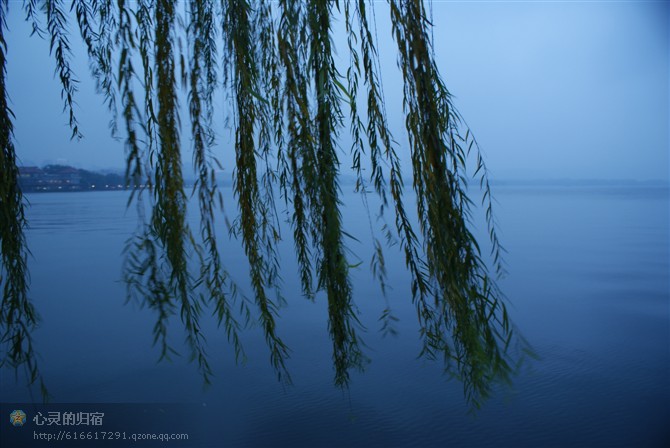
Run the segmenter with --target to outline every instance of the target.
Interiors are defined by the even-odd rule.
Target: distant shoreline
[[[122,190],[129,189],[124,177],[118,174],[111,173],[107,174],[80,169],[64,165],[47,165],[43,167],[29,166],[19,167],[19,184],[23,192],[64,192]]]
[[[666,188],[670,187],[670,182],[658,179],[651,180],[617,179],[553,179],[541,180],[542,179],[533,180],[499,179],[501,180],[491,180],[491,186],[496,187],[514,186],[545,187],[662,187]]]
[[[19,184],[24,193],[84,192],[99,191],[132,191],[134,187],[126,183],[125,176],[115,173],[104,173],[79,169],[65,165],[47,165],[43,167],[27,166],[19,167]],[[670,182],[663,180],[606,179],[577,179],[561,178],[559,179],[491,179],[490,184],[493,188],[516,187],[645,187],[670,188]],[[355,178],[345,173],[340,177],[340,186],[347,186],[355,184]],[[224,188],[232,186],[232,181],[228,179],[219,179],[218,186]],[[469,186],[475,189],[479,187],[478,179],[470,179]],[[185,179],[185,189],[192,188],[194,181],[190,179]],[[411,185],[412,179],[405,179],[406,185]],[[137,188],[146,187],[142,185]]]

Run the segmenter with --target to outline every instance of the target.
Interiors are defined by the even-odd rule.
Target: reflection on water
[[[670,354],[668,347],[668,189],[609,190],[565,188],[542,189],[498,187],[498,211],[509,274],[500,285],[510,299],[510,316],[543,359],[526,368],[514,381],[514,389],[499,389],[474,418],[468,415],[461,385],[444,377],[441,364],[416,359],[421,345],[402,255],[389,253],[386,261],[391,285],[386,302],[364,263],[353,271],[352,284],[364,332],[365,352],[370,359],[364,374],[353,374],[347,392],[332,386],[333,369],[325,300],[306,301],[301,295],[299,276],[293,263],[292,242],[280,243],[285,301],[277,326],[292,352],[288,364],[295,385],[285,388],[278,384],[267,360],[269,355],[258,327],[241,333],[248,358],[246,364],[236,366],[232,349],[213,319],[202,320],[215,377],[212,387],[203,391],[200,377],[186,356],[156,365],[157,350],[151,350],[153,315],[131,304],[124,306],[125,286],[120,282],[122,245],[135,226],[135,217],[127,210],[124,192],[49,194],[30,195],[31,294],[44,322],[35,335],[48,383],[56,401],[85,402],[191,402],[204,406],[203,421],[211,423],[205,441],[232,446],[663,446],[668,444]],[[230,243],[223,250],[226,265],[247,293],[245,257],[241,246]],[[12,372],[2,371],[2,401],[30,400],[27,390],[14,382]],[[351,230],[362,217],[358,196],[346,196],[345,224]],[[379,317],[388,305],[396,318],[397,337],[381,335]],[[171,344],[181,346],[184,337],[176,320],[170,325]],[[355,253],[371,254],[371,241],[348,244]],[[223,242],[228,234],[221,220],[220,238]]]

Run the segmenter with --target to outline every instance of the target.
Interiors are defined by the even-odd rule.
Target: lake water
[[[392,289],[386,299],[398,318],[399,337],[381,337],[378,319],[386,304],[369,271],[368,224],[358,196],[345,192],[347,229],[362,239],[348,244],[364,261],[353,274],[354,295],[367,330],[364,337],[371,362],[364,373],[354,373],[348,392],[334,388],[325,298],[310,302],[301,297],[289,241],[282,247],[285,305],[277,329],[293,352],[288,364],[295,385],[286,388],[275,380],[260,327],[250,328],[242,334],[249,361],[237,366],[223,331],[217,331],[215,321],[206,319],[204,327],[215,377],[212,386],[204,391],[196,367],[184,357],[157,364],[158,350],[151,345],[154,315],[134,304],[125,304],[125,286],[120,281],[123,244],[135,226],[135,214],[126,211],[127,192],[33,194],[29,196],[31,296],[44,322],[34,336],[46,381],[55,402],[112,403],[186,402],[200,410],[194,418],[201,423],[196,446],[390,446],[497,447],[582,446],[625,447],[670,446],[669,216],[667,187],[517,187],[496,187],[497,211],[509,275],[499,283],[510,300],[511,317],[542,359],[530,363],[514,380],[513,389],[500,389],[475,416],[468,414],[461,384],[444,377],[441,364],[417,359],[420,343],[402,255],[391,249],[386,252]],[[30,393],[10,371],[3,370],[0,402],[32,402]],[[247,274],[240,244],[224,243],[225,264],[243,286]],[[184,337],[178,324],[171,327],[171,338],[177,346]],[[221,223],[221,241],[226,241],[226,230]],[[229,205],[233,195],[226,190]]]

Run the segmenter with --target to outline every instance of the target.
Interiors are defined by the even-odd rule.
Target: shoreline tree
[[[125,142],[127,183],[134,188],[130,199],[140,210],[138,226],[125,247],[124,276],[129,297],[155,311],[154,341],[166,359],[173,350],[167,343],[167,319],[178,314],[185,329],[187,345],[206,384],[212,375],[199,322],[204,308],[213,309],[238,357],[245,356],[238,334],[244,321],[256,312],[270,350],[270,360],[281,380],[291,382],[286,363],[289,354],[276,323],[281,295],[277,244],[282,234],[276,205],[281,202],[292,211],[291,229],[303,293],[309,300],[327,300],[336,385],[347,386],[351,369],[361,369],[366,358],[362,351],[342,222],[339,180],[343,155],[337,143],[347,131],[353,143],[349,152],[357,187],[364,196],[370,188],[381,200],[380,229],[389,242],[397,241],[411,276],[411,299],[416,306],[424,357],[443,360],[445,370],[462,380],[468,401],[477,405],[491,393],[493,382],[510,380],[517,354],[529,349],[508,318],[503,296],[494,279],[504,272],[487,171],[476,141],[454,106],[435,64],[427,7],[419,0],[389,0],[392,32],[398,51],[398,65],[404,79],[403,104],[419,227],[409,219],[396,143],[387,121],[375,35],[374,6],[363,1],[236,0],[177,2],[170,0],[71,0],[24,0],[23,10],[35,33],[49,41],[73,138],[81,137],[75,111],[76,79],[71,67],[70,30],[77,30],[85,45],[93,77],[112,116],[111,131]],[[47,392],[37,364],[31,334],[39,320],[29,297],[25,203],[20,187],[6,83],[6,16],[10,2],[0,0],[0,145],[1,281],[0,333],[3,349],[0,365],[27,369],[30,384],[39,381],[45,398]],[[232,225],[248,258],[255,310],[240,296],[227,270],[215,236],[215,212],[223,207],[215,178],[214,133],[215,95],[223,90],[234,130],[234,189],[239,214]],[[479,181],[488,227],[495,275],[490,274],[470,228],[474,204],[466,193],[468,178]],[[181,162],[185,150],[192,150],[197,179],[194,190],[200,213],[199,229],[192,229],[185,220],[188,199]],[[338,68],[333,55],[332,26],[334,15],[344,20],[350,65]],[[375,237],[371,265],[383,291],[386,279],[383,242]],[[183,148],[181,120],[188,118],[191,148]],[[475,172],[470,178],[466,173],[467,158],[474,158]],[[394,318],[387,308],[382,317],[389,326]],[[188,117],[180,117],[180,104],[188,104]]]

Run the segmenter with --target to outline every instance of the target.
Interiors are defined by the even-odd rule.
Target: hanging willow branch
[[[475,404],[490,394],[493,382],[509,379],[513,370],[512,341],[523,343],[508,318],[502,296],[488,270],[470,226],[473,203],[467,194],[466,159],[475,157],[496,273],[502,273],[501,246],[495,229],[489,180],[477,143],[457,111],[437,69],[424,2],[416,0],[389,0],[393,37],[398,47],[398,65],[404,79],[403,102],[419,228],[407,212],[399,151],[388,124],[377,49],[374,9],[363,0],[339,3],[326,0],[295,1],[195,0],[184,5],[167,0],[72,1],[72,21],[60,1],[28,1],[23,6],[36,34],[49,38],[73,135],[80,135],[75,114],[76,77],[72,74],[68,24],[78,25],[96,84],[112,114],[112,132],[123,122],[128,182],[140,216],[136,233],[126,242],[124,270],[129,296],[155,311],[154,342],[161,347],[161,358],[175,351],[168,345],[168,321],[178,313],[184,327],[187,345],[206,382],[212,374],[199,322],[205,308],[212,307],[240,359],[244,355],[238,332],[253,312],[224,267],[226,256],[218,251],[215,216],[224,207],[217,186],[214,129],[218,128],[215,97],[222,90],[228,101],[223,107],[234,123],[234,147],[222,150],[235,152],[234,189],[239,214],[231,229],[243,242],[257,314],[278,376],[288,382],[289,349],[281,339],[278,308],[283,300],[277,244],[283,236],[276,204],[280,201],[292,211],[290,222],[303,294],[311,300],[326,299],[336,385],[347,386],[352,369],[362,369],[366,362],[351,282],[339,182],[343,157],[349,157],[366,209],[369,184],[382,203],[377,217],[383,237],[378,239],[369,210],[368,219],[373,237],[372,272],[386,292],[385,238],[389,246],[398,243],[411,277],[411,295],[417,311],[424,356],[443,360],[446,371],[463,380],[467,400]],[[7,104],[4,31],[7,0],[0,0],[0,143],[2,147],[0,190],[3,298],[0,319],[4,349],[2,363],[28,368],[32,382],[39,378],[31,336],[38,318],[28,298],[27,250],[24,233],[26,223],[12,136],[12,115]],[[184,187],[181,103],[188,105],[189,131],[197,180],[194,190],[200,212],[199,233],[194,234],[186,218],[188,198]],[[343,15],[350,61],[348,67],[336,66],[332,23]],[[353,140],[349,155],[337,143],[347,128]],[[382,314],[383,328],[392,332],[394,317],[387,305]],[[392,213],[392,225],[386,222],[386,213]]]
[[[6,365],[15,368],[26,367],[30,384],[39,381],[42,394],[46,398],[47,392],[38,367],[33,345],[32,332],[38,323],[38,315],[28,297],[29,281],[27,265],[28,251],[25,238],[26,223],[24,198],[18,184],[19,171],[17,165],[17,159],[12,139],[13,135],[13,114],[10,108],[6,82],[7,45],[5,40],[7,1],[0,1],[0,223],[0,283],[3,295],[0,304],[0,340],[3,352],[0,361],[0,368]]]
[[[414,188],[417,194],[417,208],[422,232],[431,289],[415,294],[424,340],[424,353],[432,358],[440,355],[444,358],[448,370],[454,368],[456,375],[464,379],[468,398],[486,397],[490,391],[489,386],[496,378],[507,379],[512,369],[506,356],[506,349],[512,329],[498,291],[486,271],[477,242],[468,228],[470,201],[466,193],[466,180],[463,176],[467,154],[458,142],[468,140],[469,132],[462,137],[459,118],[451,102],[451,98],[437,71],[428,33],[429,26],[423,1],[391,2],[391,13],[395,37],[399,50],[399,63],[404,79],[404,105],[414,173]],[[494,228],[490,226],[494,260],[500,270],[500,245]],[[478,170],[482,170],[482,180],[485,184],[484,201],[491,196],[482,159],[478,157]],[[491,206],[489,202],[487,221],[492,224]]]

